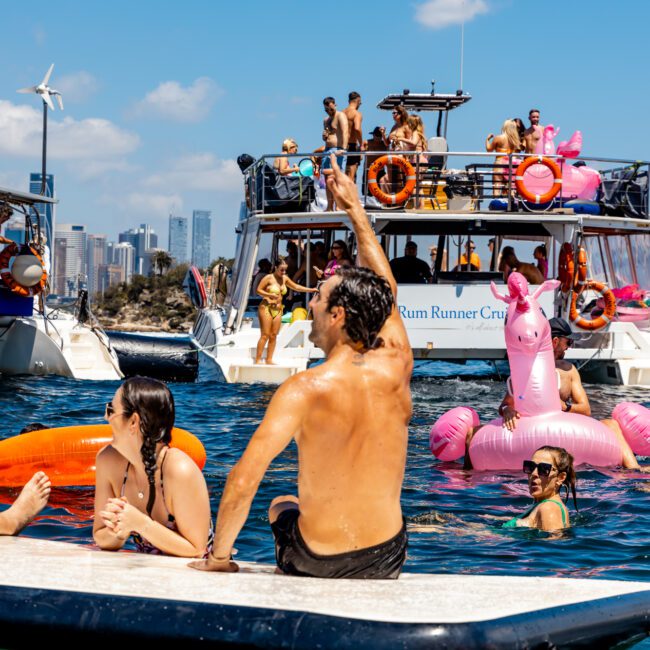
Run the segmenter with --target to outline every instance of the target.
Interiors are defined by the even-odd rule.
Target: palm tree
[[[154,271],[157,270],[160,276],[170,268],[173,262],[173,259],[169,252],[164,250],[156,250],[152,257],[152,264]]]

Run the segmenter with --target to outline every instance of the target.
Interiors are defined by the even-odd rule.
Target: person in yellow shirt
[[[480,271],[481,267],[481,261],[479,255],[475,251],[475,245],[472,240],[468,240],[466,247],[466,252],[462,254],[460,258],[459,263],[461,267],[468,265],[468,259],[467,255],[469,254],[469,263],[479,271]]]

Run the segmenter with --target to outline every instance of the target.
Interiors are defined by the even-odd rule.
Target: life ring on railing
[[[554,160],[540,155],[540,156],[528,156],[516,169],[515,182],[516,188],[519,194],[524,200],[536,204],[542,204],[550,202],[560,191],[562,183],[562,173],[560,168]],[[549,168],[553,176],[553,183],[550,189],[545,193],[541,195],[533,193],[526,188],[524,182],[524,175],[528,168],[536,164],[541,164]]]
[[[573,283],[574,292],[581,293],[584,289],[587,282],[587,255],[586,250],[582,247],[578,248],[577,271]]]
[[[400,204],[405,202],[413,192],[416,184],[416,174],[413,165],[403,157],[390,154],[379,157],[369,168],[368,173],[368,188],[373,195],[381,202],[385,204]],[[380,170],[387,165],[394,165],[400,168],[406,174],[406,183],[404,187],[401,191],[394,194],[389,194],[382,191],[378,186],[377,177]]]
[[[593,319],[587,319],[580,316],[576,305],[579,292],[574,291],[572,298],[569,315],[569,319],[577,327],[581,329],[592,331],[600,329],[606,326],[614,318],[616,311],[616,299],[612,291],[603,283],[590,280],[584,283],[583,290],[587,290],[591,289],[600,293],[605,303],[605,308],[603,314]]]
[[[29,253],[37,258],[42,268],[42,274],[40,279],[34,286],[25,286],[19,283],[14,277],[9,267],[9,263],[12,257],[19,255],[20,250],[17,244],[11,243],[0,252],[0,276],[5,285],[13,292],[24,297],[32,297],[43,291],[47,282],[47,273],[41,256],[33,247],[28,246]]]
[[[561,291],[566,294],[572,289],[578,293],[582,292],[587,281],[587,256],[586,251],[582,246],[578,250],[577,273],[576,271],[573,251],[573,247],[569,243],[565,242],[561,247],[559,256],[558,277],[561,283]]]

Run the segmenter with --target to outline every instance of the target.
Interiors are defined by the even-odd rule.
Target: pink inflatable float
[[[527,282],[521,274],[514,272],[508,279],[509,297],[499,294],[493,282],[491,287],[494,296],[508,304],[505,326],[505,335],[511,374],[509,389],[514,399],[516,411],[521,415],[513,432],[504,427],[502,418],[495,419],[481,427],[471,440],[469,451],[473,466],[478,470],[521,469],[523,461],[531,458],[534,451],[545,444],[563,447],[573,454],[576,464],[587,463],[596,466],[613,466],[621,463],[622,453],[616,435],[601,422],[586,416],[562,411],[558,390],[558,380],[553,353],[550,326],[536,299],[542,292],[555,289],[559,284],[558,280],[546,281],[530,296]],[[477,413],[469,407],[458,407],[446,413],[433,425],[430,434],[430,449],[435,456],[446,461],[455,460],[465,455],[465,441],[468,433],[480,424]],[[615,410],[613,416],[621,427],[634,452],[643,455],[650,454],[650,411],[639,405],[622,403]]]

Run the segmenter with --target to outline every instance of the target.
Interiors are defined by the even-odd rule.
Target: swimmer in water
[[[279,257],[275,263],[273,272],[263,278],[258,285],[257,294],[264,298],[258,309],[258,313],[261,333],[257,346],[255,364],[261,364],[264,348],[268,345],[265,363],[272,366],[277,337],[282,323],[283,305],[283,298],[289,289],[302,292],[315,292],[316,288],[308,288],[294,282],[287,275],[288,265],[284,257]]]
[[[555,531],[570,527],[569,514],[565,504],[561,498],[560,492],[563,486],[566,490],[565,503],[571,490],[574,504],[577,511],[576,498],[576,476],[573,464],[573,456],[562,447],[542,446],[533,455],[532,459],[524,461],[523,470],[528,476],[529,491],[535,502],[521,515],[511,519],[503,524],[503,528],[511,528],[522,527],[535,528],[545,531]]]

